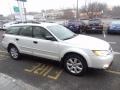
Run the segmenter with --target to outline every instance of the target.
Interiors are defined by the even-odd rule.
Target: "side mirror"
[[[52,36],[48,35],[50,36],[46,36],[44,37],[48,40],[55,41],[57,40]]]

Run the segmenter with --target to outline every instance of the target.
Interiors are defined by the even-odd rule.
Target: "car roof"
[[[120,20],[115,20],[117,21],[112,21],[111,24],[120,24]]]
[[[24,23],[14,24],[10,26],[38,26],[45,27],[46,29],[47,26],[60,25],[56,23],[49,23],[43,22],[45,23],[41,22],[43,23]]]
[[[100,20],[100,18],[91,18],[93,19],[88,19],[91,20]]]
[[[13,24],[16,22],[14,21],[10,21],[12,22],[8,22],[3,25]]]

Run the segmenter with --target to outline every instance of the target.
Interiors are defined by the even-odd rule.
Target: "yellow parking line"
[[[120,72],[116,71],[108,70],[104,70],[107,72],[115,74],[120,75]]]
[[[49,76],[47,77],[55,80],[57,80],[59,76],[60,76],[63,71],[64,70],[60,70],[56,76],[47,75]]]
[[[0,50],[0,53],[9,53],[6,51]]]
[[[38,74],[41,75],[47,71],[50,67],[50,65],[48,65]]]
[[[53,70],[54,67],[50,65],[39,63],[38,65],[34,66],[32,66],[32,67],[28,69],[24,69],[24,71],[25,71],[36,74],[41,76],[50,78],[51,79],[57,80],[60,76],[63,71],[64,70],[58,70],[54,72],[52,72],[50,71],[54,71]],[[50,72],[51,72],[53,74],[55,75],[51,75]]]
[[[0,56],[6,56],[4,57],[9,56],[4,54],[5,55],[1,54],[0,54]]]
[[[34,71],[33,72],[34,74],[38,74],[47,66],[44,64],[42,64],[41,67],[38,68]]]
[[[0,55],[10,55],[7,53],[1,53],[0,51]]]
[[[45,76],[54,68],[52,66],[42,75]]]
[[[10,56],[6,55],[0,55],[0,58],[8,58]]]
[[[0,53],[0,60],[6,59],[10,56],[6,55],[1,55]]]
[[[38,68],[41,64],[40,62],[39,64],[35,66],[34,65],[32,69],[25,69],[25,71],[30,72],[31,72]]]
[[[0,60],[7,59],[8,59],[8,56],[4,56],[6,57],[0,57]]]

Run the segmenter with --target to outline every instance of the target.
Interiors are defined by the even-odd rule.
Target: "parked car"
[[[8,22],[4,24],[3,25],[3,29],[5,30],[9,27],[14,24],[18,24],[18,21],[10,21],[12,22]]]
[[[15,24],[24,23],[28,23],[26,22],[31,23],[39,23],[39,22],[31,20],[27,20],[29,21],[13,21],[6,23],[3,25],[3,29],[5,30],[11,26]]]
[[[112,21],[109,26],[107,32],[108,34],[112,33],[116,33],[120,34],[120,21]]]
[[[102,33],[103,29],[102,21],[99,19],[90,19],[88,22],[88,24],[85,30],[85,32],[93,32]]]
[[[80,20],[69,20],[64,26],[66,27],[75,33],[79,33],[78,34],[83,32],[86,26],[84,22]]]
[[[3,27],[4,21],[1,21],[0,19],[0,31],[4,31]]]
[[[21,54],[27,54],[31,55],[45,58],[55,60],[60,62],[64,65],[65,69],[65,70],[74,75],[83,75],[89,67],[90,68],[105,69],[109,67],[111,64],[113,60],[113,53],[110,44],[103,40],[89,36],[76,34],[71,31],[63,26],[53,23],[39,23],[41,24],[33,23],[23,23],[21,24],[15,24],[9,27],[6,32],[3,36],[2,43],[3,47],[7,50],[12,58],[16,60],[20,60]]]

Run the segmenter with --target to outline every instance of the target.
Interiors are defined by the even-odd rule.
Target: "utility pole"
[[[77,0],[76,11],[76,20],[78,20],[79,14],[78,4],[78,0]]]
[[[20,11],[19,13],[21,20],[22,23],[23,21],[23,17],[20,6],[19,1],[20,0],[17,0],[18,7]]]
[[[27,22],[26,11],[26,9],[23,1],[23,7],[25,19],[26,23]]]

